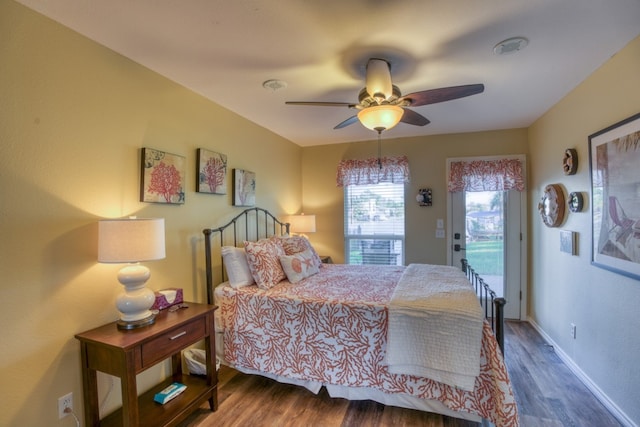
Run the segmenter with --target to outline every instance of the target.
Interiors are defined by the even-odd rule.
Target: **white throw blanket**
[[[411,264],[405,270],[395,290],[389,305],[389,318],[386,359],[390,372],[421,376],[466,390],[473,390],[476,378],[480,371],[480,353],[483,323],[482,310],[472,286],[461,269],[450,266],[419,264]]]

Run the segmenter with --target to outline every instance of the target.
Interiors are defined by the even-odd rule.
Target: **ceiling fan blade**
[[[473,85],[468,85],[449,87],[416,92],[403,96],[402,99],[410,102],[409,106],[418,106],[438,103],[465,97],[481,93],[484,91],[484,84],[471,84]]]
[[[401,119],[401,122],[413,125],[420,126],[424,126],[430,123],[428,119],[422,115],[410,109],[404,108],[404,113]]]
[[[357,122],[358,120],[357,114],[356,116],[353,116],[345,120],[334,127],[334,129],[340,129],[350,125]]]
[[[295,101],[286,101],[285,104],[290,105],[297,105],[320,106],[342,106],[350,108],[355,108],[356,104],[344,102],[315,102],[299,101],[301,102]]]

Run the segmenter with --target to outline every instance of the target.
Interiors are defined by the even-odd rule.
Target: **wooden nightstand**
[[[321,262],[327,264],[332,264],[333,262],[331,257],[329,256],[323,255],[319,255]]]
[[[214,313],[216,306],[186,302],[187,307],[175,311],[163,310],[158,314],[153,325],[129,331],[118,330],[115,322],[75,335],[81,344],[81,356],[86,426],[174,426],[207,400],[212,411],[217,410],[217,372],[215,368],[215,344]],[[100,420],[97,384],[97,370],[121,378],[122,397],[123,403],[122,408]],[[181,351],[200,340],[204,340],[207,363],[207,376],[182,375],[182,364]],[[172,361],[172,376],[138,397],[136,375],[170,357]],[[154,395],[173,382],[180,382],[187,386],[185,391],[164,405],[154,402]]]

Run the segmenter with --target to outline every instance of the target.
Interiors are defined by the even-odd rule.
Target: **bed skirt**
[[[484,426],[493,426],[493,424],[474,414],[453,411],[438,401],[422,399],[407,394],[399,393],[390,394],[376,389],[364,387],[349,387],[304,380],[299,380],[273,374],[234,366],[224,360],[223,341],[223,332],[216,331],[216,349],[218,360],[222,364],[245,374],[262,376],[284,384],[289,384],[302,387],[317,395],[324,385],[330,397],[335,398],[343,398],[349,400],[371,400],[386,405],[429,412],[480,423]]]

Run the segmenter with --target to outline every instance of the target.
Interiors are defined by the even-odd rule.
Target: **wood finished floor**
[[[219,410],[211,413],[205,404],[178,426],[183,427],[262,426],[266,427],[303,426],[315,427],[390,426],[466,427],[476,427],[480,424],[439,415],[382,405],[371,401],[350,401],[330,398],[323,388],[317,396],[303,388],[281,384],[263,377],[246,375],[223,366],[219,374]],[[506,361],[519,410],[520,422],[522,427],[590,426],[604,427],[621,425],[564,364],[528,322],[506,322],[505,347]]]

